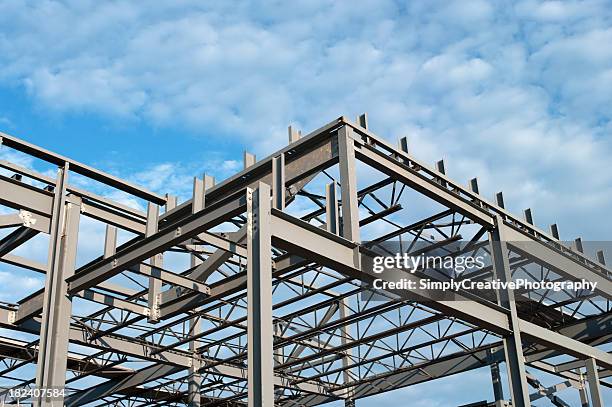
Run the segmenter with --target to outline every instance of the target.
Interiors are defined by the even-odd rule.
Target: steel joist
[[[40,338],[19,352],[14,338],[0,338],[0,355],[7,363],[0,376],[12,388],[68,386],[70,393],[65,399],[34,399],[40,405],[118,405],[125,402],[141,405],[309,406],[339,399],[352,406],[367,396],[491,365],[496,404],[504,404],[497,364],[506,361],[512,405],[527,406],[537,397],[529,393],[528,384],[551,400],[562,400],[553,393],[577,388],[586,399],[585,382],[592,405],[601,405],[612,366],[612,357],[602,348],[612,336],[610,317],[611,274],[601,260],[588,257],[505,210],[503,206],[483,199],[474,180],[469,189],[452,180],[441,165],[434,169],[409,155],[406,140],[397,149],[371,132],[365,115],[355,124],[342,117],[304,136],[290,128],[290,145],[262,159],[246,154],[245,169],[216,185],[209,176],[194,181],[192,196],[183,202],[148,191],[80,163],[3,134],[3,144],[59,167],[57,180],[11,163],[0,162],[0,204],[13,212],[3,216],[0,260],[18,270],[45,274],[46,285],[14,304],[0,304],[0,327]],[[371,256],[383,243],[400,240],[408,252],[418,243],[451,251],[450,244],[462,239],[469,241],[469,250],[488,252],[493,262],[472,278],[511,280],[519,273],[546,273],[560,280],[590,279],[598,282],[597,290],[587,296],[568,295],[563,300],[501,290],[499,298],[480,300],[465,295],[450,301],[421,292],[407,301],[392,290],[374,294],[368,285],[375,277]],[[140,208],[132,208],[69,184],[71,171],[140,199]],[[85,261],[75,265],[78,242],[92,238],[78,231],[82,217],[101,224],[100,253],[84,252]],[[13,252],[40,235],[49,235],[48,265]],[[552,388],[542,388],[532,369],[559,375],[565,382]],[[431,213],[419,214],[404,208],[420,197],[431,204]],[[127,242],[117,246],[118,231],[129,234]],[[552,362],[557,355],[568,355],[570,360],[559,365]],[[425,276],[415,273],[406,278],[418,283]],[[27,378],[27,365],[33,365],[37,374]]]

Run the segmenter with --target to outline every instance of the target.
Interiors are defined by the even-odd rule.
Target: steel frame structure
[[[561,243],[555,224],[549,234],[535,227],[530,209],[522,220],[505,210],[501,193],[493,203],[480,196],[475,178],[467,188],[446,177],[443,161],[432,169],[412,157],[404,138],[396,148],[371,132],[364,114],[355,123],[343,116],[304,136],[290,126],[288,146],[261,160],[245,152],[245,170],[218,184],[209,176],[194,179],[192,198],[178,205],[175,197],[159,195],[75,161],[0,132],[2,145],[57,167],[56,178],[2,160],[0,178],[0,227],[6,232],[0,240],[0,260],[17,268],[45,274],[45,286],[14,304],[0,303],[0,326],[10,337],[0,336],[0,378],[12,388],[67,386],[72,392],[59,401],[40,397],[30,401],[36,405],[69,405],[310,406],[341,400],[348,406],[368,396],[490,365],[495,400],[475,405],[526,406],[544,396],[554,405],[567,406],[558,392],[570,387],[578,390],[584,406],[603,406],[601,392],[611,387],[612,356],[606,350],[612,334],[612,275],[600,253],[596,261],[583,254],[580,246]],[[371,268],[372,253],[382,243],[399,239],[441,246],[459,239],[470,240],[470,250],[489,252],[493,263],[472,278],[510,280],[521,274],[550,279],[598,281],[597,291],[587,295],[568,292],[562,300],[542,293],[523,293],[519,302],[512,291],[499,292],[496,299],[445,301],[423,295],[415,300],[400,299],[391,292],[373,295],[367,284],[376,277]],[[104,247],[97,256],[78,265],[79,227],[85,217],[105,225]],[[140,201],[145,212],[71,184],[71,173]],[[48,255],[46,263],[13,252],[39,235],[48,235]],[[430,202],[435,213],[418,218],[400,203],[409,192]],[[534,372],[557,374],[563,382],[549,388],[543,386]],[[504,394],[499,363],[507,365],[509,394]],[[83,313],[77,304],[96,304],[96,311]],[[187,266],[174,265],[172,256],[188,259]],[[116,244],[121,233],[129,237],[124,244]],[[19,339],[18,335],[30,335],[31,341]],[[35,375],[25,376],[29,365]]]

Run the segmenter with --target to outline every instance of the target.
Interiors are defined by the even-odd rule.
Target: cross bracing
[[[371,132],[363,115],[354,123],[342,117],[304,136],[290,128],[288,146],[263,159],[245,153],[245,170],[217,184],[210,176],[194,179],[192,197],[180,203],[172,195],[159,195],[98,170],[1,133],[3,147],[28,155],[57,172],[38,172],[7,161],[0,162],[0,229],[0,260],[17,272],[44,274],[45,286],[17,302],[0,304],[0,374],[5,398],[11,388],[68,387],[64,399],[26,399],[39,405],[126,405],[311,406],[339,400],[350,406],[371,395],[490,366],[495,396],[485,404],[524,406],[542,398],[563,406],[563,391],[577,390],[585,405],[602,406],[602,393],[608,390],[612,358],[607,350],[612,332],[610,309],[611,273],[601,252],[595,260],[584,254],[581,245],[561,242],[555,225],[549,234],[535,226],[530,209],[521,219],[506,210],[500,193],[493,203],[480,195],[475,178],[467,188],[447,177],[443,161],[431,168],[412,156],[404,139],[396,148]],[[382,252],[389,241],[399,241],[407,252],[419,247],[487,254],[492,263],[466,277],[478,279],[588,280],[598,282],[595,292],[499,292],[498,296],[445,301],[420,292],[408,300],[392,292],[373,292],[368,285],[376,276],[371,267],[373,253]],[[538,379],[540,372],[559,376],[559,386],[545,387]],[[500,386],[499,363],[508,367],[508,392]],[[97,225],[97,252],[85,225]],[[126,199],[119,203],[110,191],[120,192]],[[49,247],[42,257],[32,247]],[[409,277],[417,281],[426,276],[416,273]],[[459,250],[456,241],[470,242]],[[141,210],[124,202],[137,202]]]

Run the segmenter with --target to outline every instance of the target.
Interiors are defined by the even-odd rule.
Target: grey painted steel
[[[54,153],[1,132],[0,133],[0,139],[2,144],[17,150],[59,166],[63,166],[69,163],[71,171],[103,183],[139,197],[159,204],[165,203],[165,198],[121,179],[60,155]]]
[[[432,316],[386,328],[376,325],[376,332],[360,335],[360,321],[377,320],[393,311],[408,312],[414,304],[386,303],[345,312],[348,301],[358,303],[361,282],[372,281],[370,249],[360,244],[360,228],[402,210],[399,198],[405,188],[415,190],[450,209],[404,226],[403,222],[384,236],[376,236],[369,245],[434,228],[446,228],[452,241],[463,216],[482,226],[478,235],[498,228],[519,241],[510,247],[525,258],[503,266],[520,267],[525,263],[539,264],[566,279],[595,279],[600,283],[597,300],[611,296],[610,275],[600,254],[595,261],[558,241],[558,231],[550,236],[533,225],[533,219],[522,220],[481,197],[475,180],[465,187],[408,155],[407,141],[395,148],[369,131],[366,117],[362,115],[354,124],[341,117],[303,137],[291,128],[289,146],[257,162],[253,156],[244,170],[217,185],[206,177],[196,181],[193,198],[178,205],[173,197],[151,196],[97,173],[90,177],[159,205],[166,204],[166,212],[148,223],[146,214],[67,184],[63,186],[70,200],[82,200],[79,213],[107,224],[104,252],[68,277],[70,295],[105,304],[101,311],[68,322],[65,341],[97,350],[96,362],[90,366],[67,355],[68,370],[80,363],[75,380],[98,374],[109,380],[77,393],[68,402],[73,405],[96,401],[158,405],[170,403],[244,405],[251,395],[246,388],[258,377],[279,405],[303,406],[344,399],[347,406],[362,397],[508,360],[515,364],[523,363],[564,378],[566,382],[579,383],[581,377],[572,372],[590,358],[601,367],[600,379],[611,375],[612,357],[598,347],[609,342],[612,335],[606,312],[587,318],[562,317],[554,307],[517,304],[512,316],[512,307],[469,301],[433,301],[426,294],[419,299]],[[2,161],[0,167],[16,174],[12,177],[0,176],[0,203],[35,217],[34,231],[48,234],[56,220],[54,193],[21,180],[26,177],[52,187],[56,180]],[[249,219],[244,188],[257,188],[262,181],[272,186],[273,209],[269,209],[268,249],[256,251],[269,273],[255,273],[253,236],[247,240]],[[14,304],[0,305],[0,326],[14,330],[48,336],[39,315],[46,301],[43,289]],[[481,346],[463,346],[457,352],[413,363],[409,355],[421,347],[457,343],[472,332],[505,337],[506,346],[497,341]],[[383,354],[380,350],[415,329],[427,329],[431,323],[467,323],[467,329]],[[344,230],[335,221],[338,201],[328,187],[324,197],[302,189],[318,174],[338,163]],[[253,330],[248,323],[254,293],[269,306],[262,307],[266,329],[255,338],[269,350],[269,359],[251,350]],[[179,273],[144,263],[169,251],[190,255],[191,267]],[[107,281],[118,273],[143,275],[158,286],[136,290]],[[357,160],[385,174],[384,179],[357,191]],[[300,220],[282,211],[301,193],[318,208]],[[291,288],[294,294],[281,301],[251,288],[253,277],[269,279],[266,290]],[[8,253],[0,260],[45,274],[45,265]],[[13,143],[43,158],[64,166],[63,157],[23,143]],[[151,363],[146,369],[105,373],[104,368],[135,361]],[[298,308],[313,295],[325,298],[317,311]],[[143,325],[155,308],[146,305],[151,298],[159,299],[156,326]],[[116,248],[117,229],[133,232],[137,237]],[[544,361],[561,353],[579,358],[556,366]],[[5,250],[27,239],[14,239],[26,232],[22,228],[6,240]],[[211,229],[225,222],[236,225],[228,235]],[[0,219],[5,228],[19,226],[14,215]],[[322,275],[328,281],[322,285],[308,279],[313,275]],[[315,222],[325,213],[327,220],[320,228],[303,220]],[[394,189],[389,203],[384,196],[384,188]],[[310,326],[300,326],[312,316],[317,321]],[[234,311],[244,307],[246,297],[245,317]],[[544,390],[550,397],[559,386]],[[247,371],[258,366],[259,377]],[[369,213],[360,220],[359,208]],[[137,338],[123,333],[139,331]],[[222,278],[207,282],[213,274]],[[159,290],[162,280],[168,288]],[[325,335],[337,338],[326,342]]]
[[[148,322],[151,323],[155,323],[159,321],[160,313],[160,298],[162,283],[160,279],[150,276],[149,279],[148,299],[147,299],[149,311]],[[159,207],[153,203],[149,203],[147,210],[147,219],[145,237],[149,237],[153,235],[157,232],[159,219]],[[149,262],[152,272],[163,265],[163,258],[161,253],[153,255],[149,260]]]
[[[506,225],[505,230],[508,244],[516,251],[568,278],[572,280],[584,280],[593,282],[597,282],[596,292],[606,298],[612,298],[612,280],[600,273],[594,272],[576,259],[560,253],[551,247],[537,244],[532,237],[516,228]]]
[[[599,383],[599,377],[597,364],[594,358],[590,358],[586,360],[586,367],[589,392],[591,399],[592,407],[602,407],[604,406]]]
[[[335,181],[326,185],[326,228],[328,232],[335,234],[339,234],[339,212],[338,207],[337,192],[336,183]]]
[[[256,156],[253,154],[246,151],[245,150],[243,158],[244,162],[244,169],[247,169],[252,166],[255,165],[256,161]]]
[[[272,185],[273,207],[280,210],[284,210],[286,198],[285,197],[285,154],[281,154],[278,156],[273,158],[272,165]]]
[[[116,252],[117,242],[117,227],[110,225],[106,225],[105,236],[104,253],[103,257],[106,258],[113,256]]]
[[[65,279],[74,274],[75,266],[80,214],[80,200],[76,198],[67,200],[65,187],[68,174],[68,163],[63,168],[59,168],[55,191],[51,235],[49,246],[49,269],[47,273],[43,302],[42,323],[40,332],[39,349],[36,376],[36,384],[38,388],[54,388],[63,387],[66,379],[67,357],[69,339],[68,335],[72,307],[71,300],[67,295],[67,285]],[[52,399],[41,394],[36,399],[36,404],[42,406],[49,406],[62,403],[63,397]]]
[[[352,376],[350,367],[352,363],[352,355],[353,349],[349,348],[344,353],[342,358],[343,374],[343,380],[344,386],[354,382],[354,378]],[[353,339],[348,327],[343,326],[341,332],[341,345],[346,347]],[[350,313],[350,309],[345,298],[342,298],[339,302],[339,306],[340,318],[347,318]],[[345,405],[355,405],[354,396],[354,392],[352,387],[348,387],[346,395]]]
[[[603,250],[598,250],[596,254],[597,256],[598,261],[603,265],[606,265],[605,257],[604,252]]]
[[[189,349],[193,357],[189,369],[187,403],[189,407],[199,407],[201,399],[200,393],[201,389],[202,376],[199,371],[201,366],[197,352],[198,344],[195,339],[189,342]],[[214,184],[215,181],[205,176],[203,180],[194,177],[194,182],[192,194],[192,215],[204,209],[205,205],[205,194],[208,184]],[[192,337],[201,333],[201,321],[199,315],[189,319],[189,335]],[[195,254],[190,254],[190,264],[192,269],[203,263]]]
[[[274,365],[273,342],[272,307],[272,266],[271,261],[270,186],[260,183],[255,191],[247,189],[247,234],[248,256],[247,270],[248,352],[248,407],[274,407]]]
[[[301,134],[297,129],[292,126],[288,126],[288,140],[289,144],[296,142],[301,138]]]
[[[503,338],[504,349],[511,397],[514,406],[523,407],[531,406],[527,383],[524,355],[522,350],[521,335],[517,310],[514,296],[514,292],[508,289],[503,289],[498,291],[498,301],[500,305],[510,311],[510,324],[513,332],[509,335]],[[500,281],[507,282],[512,281],[512,277],[508,258],[507,237],[505,233],[503,222],[499,216],[496,219],[496,228],[491,231],[489,239],[490,243],[492,262],[496,276]]]
[[[407,137],[401,137],[399,141],[399,150],[407,154],[409,153],[409,148],[408,141]]]
[[[586,389],[587,383],[579,369],[577,369],[576,372],[580,379],[580,386],[579,391],[580,403],[581,407],[589,407],[589,402],[587,393]]]
[[[491,376],[493,388],[494,397],[494,401],[500,401],[504,400],[503,386],[501,379],[499,363],[493,360],[490,366]],[[492,359],[492,356],[496,349],[492,347],[487,353],[488,358]]]
[[[338,147],[342,204],[342,236],[348,240],[356,242],[360,242],[359,231],[359,212],[357,198],[356,163],[353,138],[351,128],[347,126],[342,126],[338,132]]]

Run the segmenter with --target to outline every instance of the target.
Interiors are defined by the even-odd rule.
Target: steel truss
[[[57,167],[56,178],[2,160],[0,178],[0,227],[6,232],[0,240],[0,260],[20,270],[45,274],[45,287],[14,304],[0,304],[0,379],[11,388],[67,386],[71,391],[65,398],[30,400],[36,405],[68,405],[311,406],[342,399],[348,407],[364,397],[487,366],[491,368],[495,400],[479,404],[525,406],[544,396],[554,405],[567,406],[558,392],[569,387],[579,390],[583,405],[601,406],[612,364],[612,356],[603,349],[612,336],[611,274],[601,253],[596,261],[584,255],[580,246],[561,243],[556,225],[550,235],[534,226],[530,209],[521,220],[505,210],[501,193],[494,204],[480,196],[475,178],[467,189],[446,176],[443,161],[433,170],[411,156],[404,138],[397,148],[370,132],[365,114],[354,123],[341,117],[305,136],[289,127],[289,145],[262,161],[245,152],[245,170],[220,183],[208,176],[194,179],[192,198],[178,205],[174,196],[163,196],[0,132],[3,145]],[[410,300],[398,298],[395,292],[372,292],[367,284],[373,280],[372,257],[386,242],[401,240],[409,252],[416,242],[449,250],[458,239],[471,242],[464,251],[487,253],[492,263],[468,278],[510,280],[519,276],[556,281],[585,279],[599,283],[594,293],[527,293],[499,292],[497,298],[464,297],[462,301],[443,301],[424,294]],[[106,228],[99,256],[77,265],[79,243],[91,237],[78,233],[85,218]],[[14,253],[38,237],[48,236],[47,263]],[[144,212],[106,197],[112,188],[147,208]],[[70,182],[73,175],[103,186],[103,193],[95,193]],[[562,380],[556,387],[544,387],[534,372],[552,373]],[[510,394],[504,395],[499,372],[502,361],[508,369]],[[427,214],[405,207],[418,198],[427,202]],[[118,234],[130,237],[118,246]],[[411,279],[425,278],[417,272]]]

